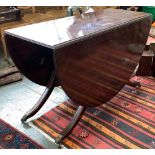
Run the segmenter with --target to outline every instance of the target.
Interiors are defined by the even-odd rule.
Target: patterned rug
[[[135,81],[139,81],[143,85],[139,88],[135,88],[128,85],[125,85],[121,91],[109,102],[100,107],[92,108],[88,108],[84,114],[81,120],[68,138],[64,140],[63,145],[69,148],[77,149],[82,148],[104,149],[119,148],[130,148],[134,149],[139,148],[155,148],[155,80],[151,77],[136,77],[136,76],[130,80]],[[50,111],[45,114],[38,119],[32,122],[31,126],[32,125],[45,135],[47,138],[52,139],[58,136],[70,121],[74,114],[77,107],[68,101],[66,101]]]
[[[5,122],[1,119],[0,120],[0,149],[39,149],[44,148],[38,144],[28,137],[22,133],[18,131],[13,127],[9,125],[9,124]]]

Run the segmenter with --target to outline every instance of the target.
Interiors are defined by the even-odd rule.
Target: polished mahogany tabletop
[[[51,73],[56,72],[56,77],[59,83],[68,96],[76,103],[85,107],[94,106],[98,106],[104,104],[116,95],[121,90],[124,85],[129,83],[129,80],[138,64],[147,40],[151,24],[151,18],[150,14],[114,9],[107,9],[102,11],[85,14],[79,17],[68,17],[45,22],[25,26],[8,30],[5,31],[5,37],[10,54],[18,68],[31,80],[42,85],[46,85],[51,74]]]
[[[58,46],[62,44],[67,44],[68,42],[72,42],[76,40],[82,40],[80,39],[85,38],[88,36],[92,35],[92,36],[101,32],[111,30],[126,23],[129,23],[139,19],[143,17],[148,16],[147,14],[140,12],[139,13],[135,12],[121,10],[111,9],[104,9],[106,10],[96,12],[92,12],[87,14],[83,14],[82,16],[78,17],[73,17],[75,16],[70,17],[62,18],[45,22],[38,23],[7,30],[4,32],[9,34],[35,43],[40,44],[47,47],[53,48]]]

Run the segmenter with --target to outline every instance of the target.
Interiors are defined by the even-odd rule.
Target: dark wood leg
[[[70,134],[77,124],[81,118],[83,114],[84,113],[86,108],[83,106],[79,106],[74,116],[71,121],[61,134],[62,135],[60,135],[55,139],[55,143],[60,144],[61,144],[62,141]]]
[[[153,69],[152,71],[153,67],[152,69],[154,56],[153,47],[152,48],[151,43],[149,46],[145,48],[147,50],[144,50],[139,62],[139,67],[137,68],[136,75],[145,76],[152,76],[153,74]]]
[[[152,76],[155,77],[155,43],[151,43],[150,46],[150,48],[153,53],[153,57],[152,70]]]
[[[50,79],[45,90],[36,104],[35,104],[33,108],[28,111],[22,118],[21,121],[24,122],[28,119],[36,114],[41,108],[45,103],[48,98],[56,85],[56,78],[55,73],[54,71],[51,75]]]

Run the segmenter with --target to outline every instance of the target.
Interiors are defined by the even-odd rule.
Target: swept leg
[[[61,143],[71,132],[75,127],[81,118],[83,113],[85,112],[85,107],[81,106],[79,106],[74,116],[71,121],[61,134],[62,135],[58,136],[55,140],[55,143],[60,144],[61,144]]]
[[[22,118],[21,121],[24,122],[28,119],[36,114],[41,108],[45,103],[48,98],[56,85],[56,78],[55,73],[54,71],[51,75],[50,79],[45,90],[36,104],[35,104],[33,108],[28,111]]]

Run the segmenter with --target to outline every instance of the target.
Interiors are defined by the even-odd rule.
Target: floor
[[[45,88],[45,87],[36,84],[32,82],[25,77],[24,77],[22,81],[3,86],[0,87],[0,118],[7,122],[13,126],[33,139],[39,143],[46,148],[51,149],[55,149],[59,147],[54,143],[50,142],[42,135],[37,131],[31,127],[26,124],[23,124],[21,121],[22,116],[34,105],[41,95]],[[68,98],[64,92],[58,87],[56,87],[48,100],[41,110],[32,118],[27,121],[30,121],[37,118],[46,112],[65,100],[69,99]],[[0,50],[0,67],[5,66],[8,64],[2,59],[2,53]]]

